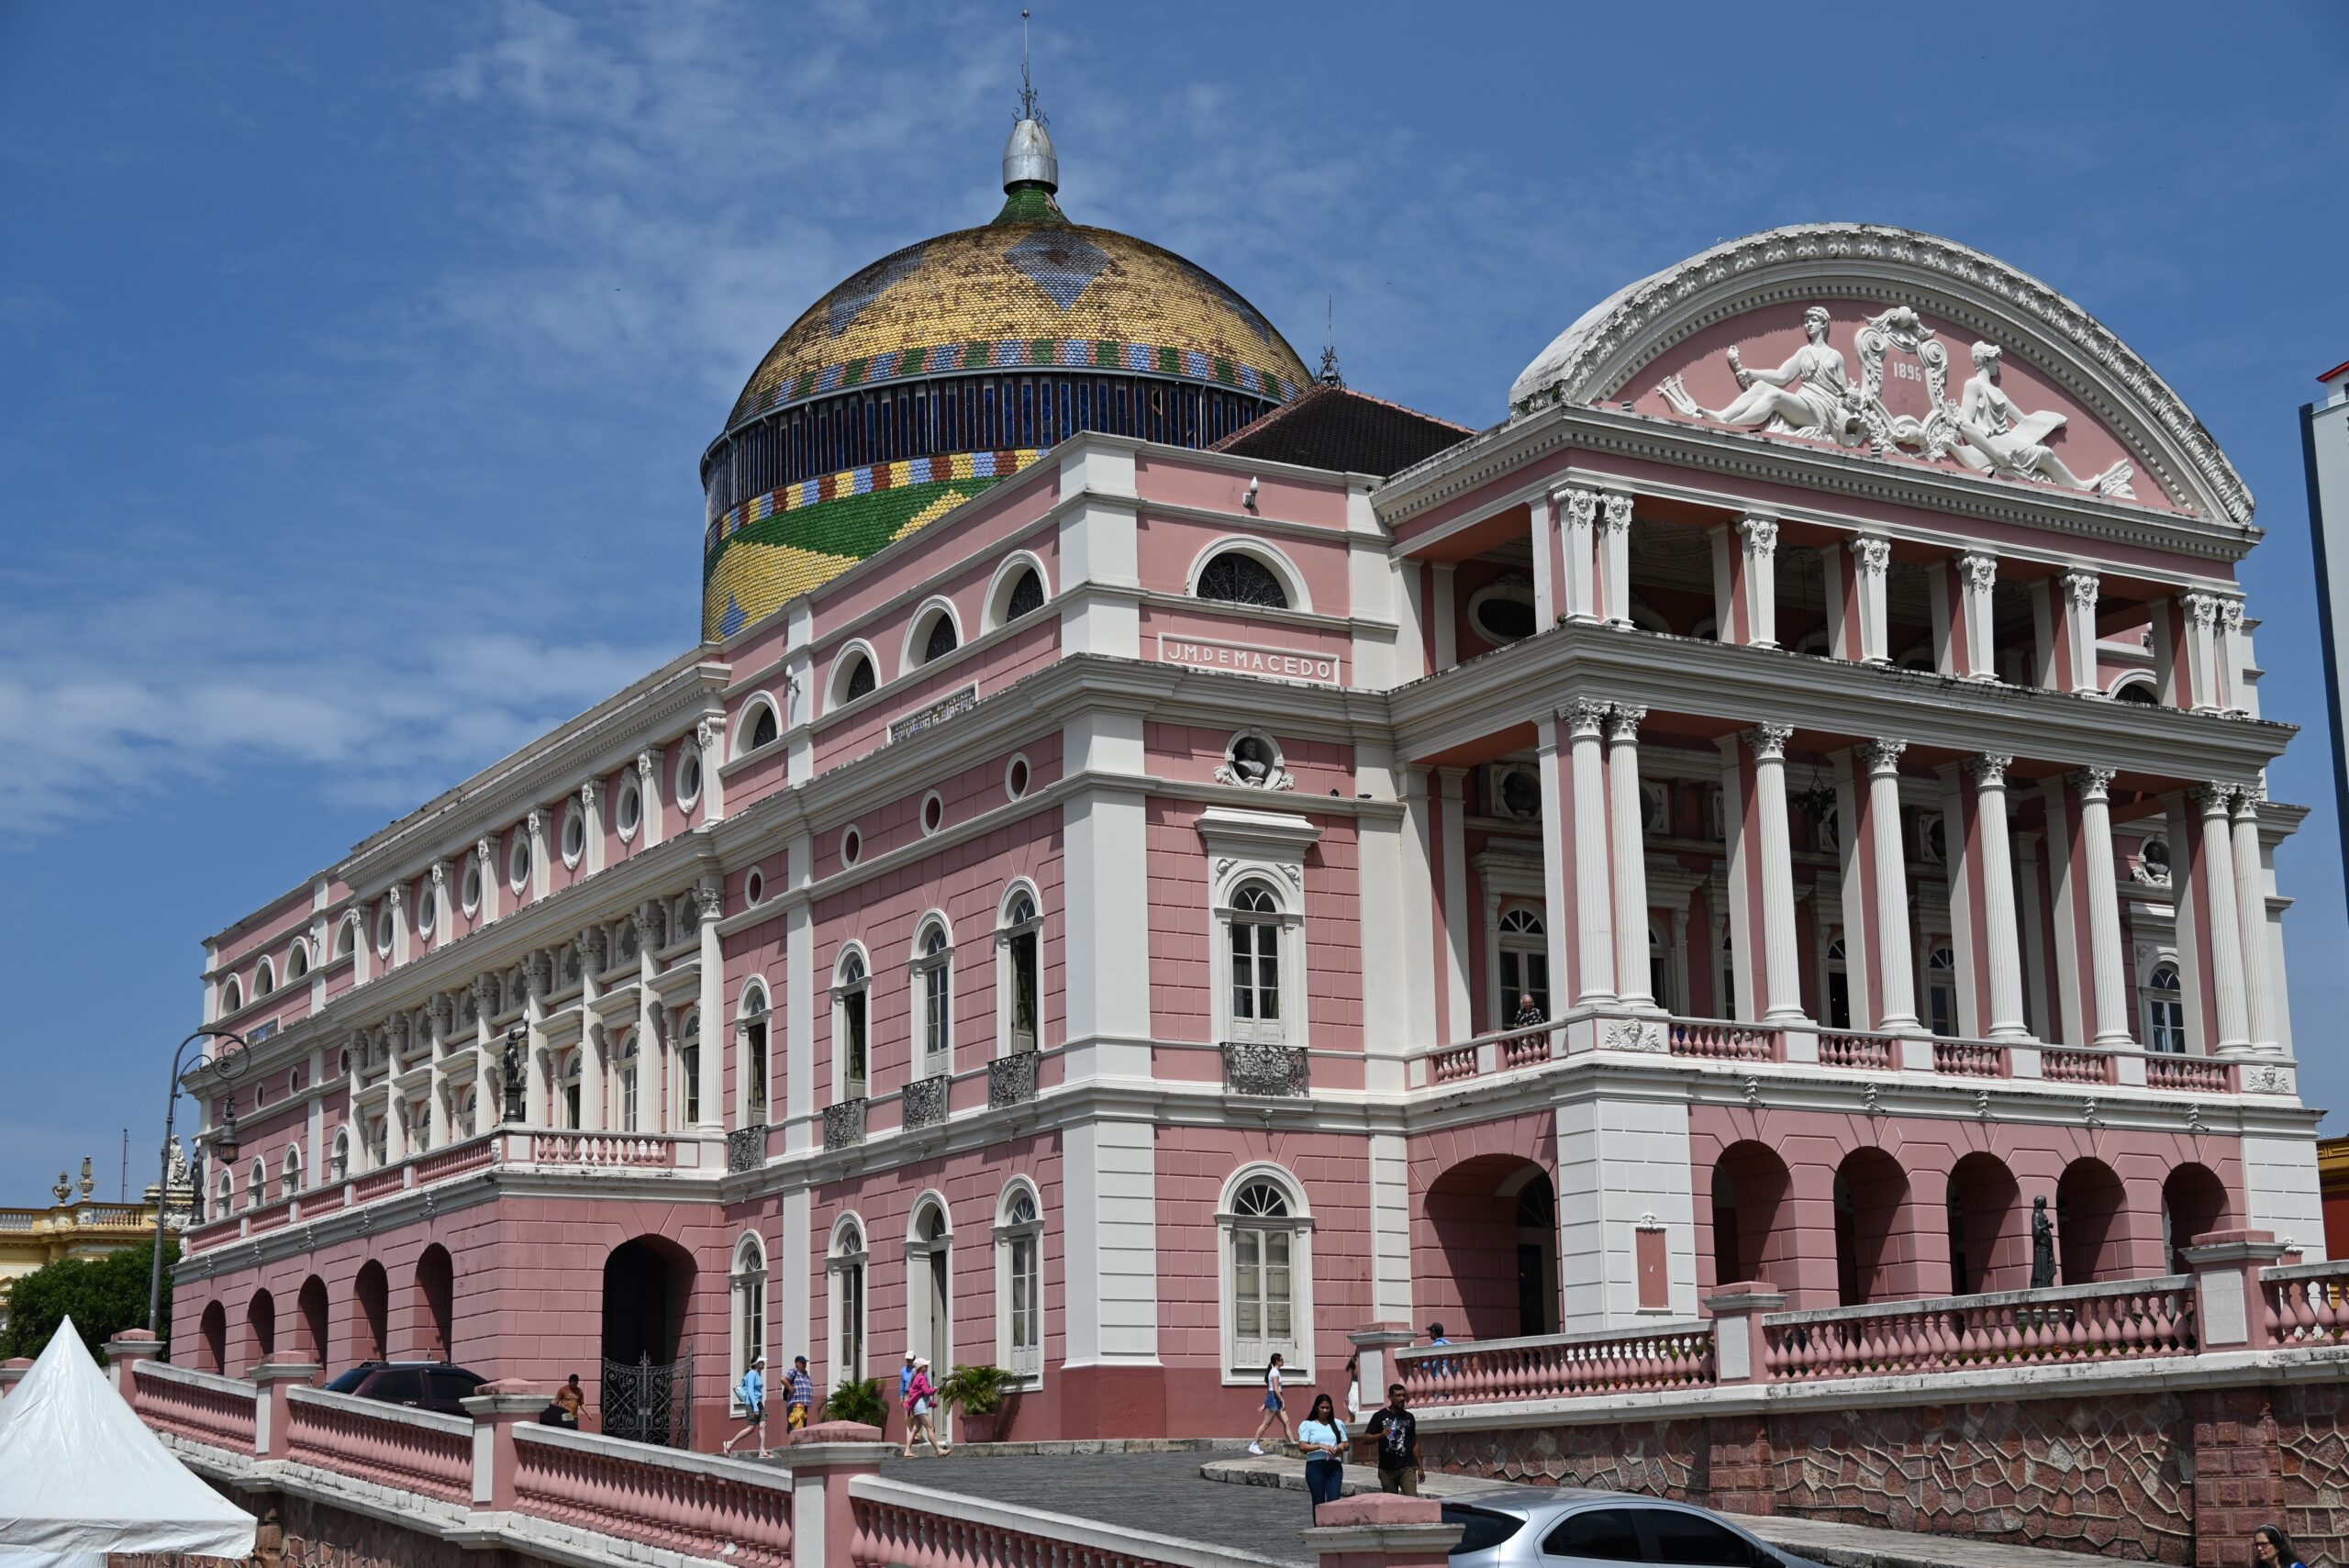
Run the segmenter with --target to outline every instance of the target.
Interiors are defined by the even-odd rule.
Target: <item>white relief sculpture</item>
[[[1256,735],[1241,734],[1233,740],[1224,763],[1216,769],[1214,775],[1218,782],[1268,791],[1294,790],[1295,782],[1270,744]]]
[[[1841,438],[1852,421],[1845,399],[1849,386],[1844,357],[1827,341],[1831,316],[1824,307],[1813,306],[1805,312],[1806,344],[1775,370],[1750,370],[1742,364],[1739,349],[1733,345],[1726,352],[1742,391],[1739,396],[1720,410],[1706,410],[1697,404],[1678,375],[1667,377],[1656,389],[1679,414],[1720,424],[1807,436]]]
[[[1874,450],[1879,453],[1895,446],[1915,450],[1930,462],[1944,455],[1958,439],[1955,411],[1946,398],[1948,350],[1909,306],[1894,306],[1866,320],[1856,337],[1862,370],[1856,402]],[[1883,401],[1887,351],[1896,349],[1918,361],[1924,378],[1930,412],[1922,418],[1891,413]]]
[[[1971,351],[1976,373],[1965,384],[1957,413],[1957,430],[1963,440],[1952,452],[1959,462],[1973,471],[2036,480],[2110,498],[2133,499],[2133,465],[2123,460],[2094,478],[2081,479],[2044,445],[2044,439],[2064,427],[2066,417],[2053,410],[2025,414],[1999,384],[2002,350],[1995,344],[1977,341]]]

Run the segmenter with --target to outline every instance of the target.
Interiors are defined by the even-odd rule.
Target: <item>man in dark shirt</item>
[[[1365,1430],[1377,1440],[1377,1468],[1382,1491],[1418,1496],[1420,1470],[1415,1416],[1408,1410],[1405,1386],[1399,1382],[1389,1385],[1387,1404],[1372,1415]]]

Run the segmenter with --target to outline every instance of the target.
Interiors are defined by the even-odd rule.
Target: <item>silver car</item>
[[[1673,1568],[1821,1568],[1814,1562],[1772,1547],[1720,1515],[1698,1507],[1639,1495],[1575,1488],[1545,1489],[1516,1486],[1446,1498],[1442,1505],[1442,1519],[1464,1527],[1464,1537],[1451,1552],[1451,1568],[1597,1568],[1598,1563],[1669,1565]]]

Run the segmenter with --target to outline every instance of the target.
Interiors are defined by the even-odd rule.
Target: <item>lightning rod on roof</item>
[[[1038,106],[1037,95],[1032,84],[1030,41],[1030,10],[1025,8],[1020,12],[1022,22],[1022,85],[1019,118],[1045,125],[1050,122]]]

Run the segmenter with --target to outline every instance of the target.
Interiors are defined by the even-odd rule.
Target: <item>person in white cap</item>
[[[916,1357],[912,1375],[906,1385],[905,1402],[907,1419],[907,1433],[900,1457],[913,1458],[913,1445],[917,1440],[926,1440],[940,1457],[950,1456],[952,1450],[938,1440],[933,1413],[937,1395],[930,1375],[930,1362],[927,1357]]]
[[[734,1400],[745,1410],[747,1420],[743,1428],[724,1442],[721,1451],[729,1455],[736,1443],[755,1430],[759,1438],[758,1458],[769,1458],[764,1419],[765,1389],[763,1356],[754,1355],[750,1365],[733,1390]]]

